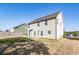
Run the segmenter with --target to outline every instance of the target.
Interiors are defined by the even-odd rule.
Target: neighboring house
[[[14,29],[9,29],[9,32],[14,32]]]
[[[28,25],[24,23],[18,26],[14,27],[14,32],[18,33],[22,33],[26,35],[27,35]]]
[[[28,32],[28,36],[34,38],[49,38],[58,39],[63,37],[64,30],[63,25],[63,17],[62,12],[57,12],[53,14],[51,14],[43,17],[37,18],[39,19],[34,20],[27,25],[29,25]]]

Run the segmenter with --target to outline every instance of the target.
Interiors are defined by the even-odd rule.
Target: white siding
[[[57,19],[53,19],[47,20],[47,25],[45,25],[45,21],[39,22],[39,26],[38,27],[38,23],[31,24],[29,25],[30,27],[28,29],[28,36],[36,38],[49,38],[58,39],[63,37],[64,30],[62,29],[64,29],[63,26],[63,16],[61,12],[60,12],[56,18]],[[43,31],[43,36],[41,36],[41,31]],[[29,36],[29,30],[31,30],[32,28],[32,31],[31,31]],[[48,34],[48,31],[51,31],[51,34]],[[36,33],[36,35],[34,35],[34,30]]]
[[[57,39],[64,37],[63,36],[64,31],[63,24],[63,17],[62,12],[58,14],[57,19]]]
[[[29,30],[32,29],[33,29],[30,34],[29,36],[33,37],[42,38],[54,38],[55,40],[55,19],[52,19],[47,21],[47,25],[45,25],[45,21],[39,22],[39,26],[37,26],[38,23],[31,24]],[[43,31],[43,36],[41,36],[41,31]],[[51,31],[51,34],[48,34],[48,31]],[[36,31],[36,35],[34,35],[34,31]],[[39,31],[39,35],[38,33]]]

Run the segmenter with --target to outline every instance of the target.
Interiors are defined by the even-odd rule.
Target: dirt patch
[[[3,55],[32,55],[30,54],[34,55],[32,54],[39,55],[49,55],[48,49],[43,43],[32,40],[31,41],[25,42],[17,42],[13,43],[6,45],[8,44],[0,44],[4,47],[0,47],[1,51],[0,49],[0,54]]]
[[[79,40],[72,40],[64,38],[63,38],[59,40],[47,39],[42,39],[28,40],[23,40],[15,42],[15,41],[11,43],[6,44],[5,42],[5,44],[1,43],[3,44],[0,44],[0,54],[3,55],[79,55]]]

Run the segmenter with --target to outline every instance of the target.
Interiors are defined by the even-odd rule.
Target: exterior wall
[[[13,32],[14,32],[14,29],[11,29],[8,31]]]
[[[30,30],[31,30],[29,37],[30,35],[30,37],[41,38],[51,38],[55,39],[56,35],[55,37],[55,19],[50,19],[52,20],[47,20],[47,25],[45,25],[45,21],[40,22],[39,21],[39,26],[37,26],[38,23],[30,24],[28,30],[28,35]],[[41,36],[41,31],[43,31],[43,36]],[[48,34],[48,31],[51,31],[51,34]],[[34,35],[34,30],[36,33],[36,35]]]
[[[63,17],[62,12],[60,12],[57,17],[57,39],[62,38],[64,33],[63,21]]]
[[[16,28],[14,28],[14,32],[22,33],[27,35],[28,27],[27,25],[22,25]]]

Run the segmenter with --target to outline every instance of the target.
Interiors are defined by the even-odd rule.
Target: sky
[[[64,16],[64,30],[67,31],[79,31],[79,4],[69,3],[70,4],[66,3],[61,3],[63,4],[59,3],[0,3],[0,30],[4,30],[13,28],[14,27],[23,23],[28,23],[35,19],[36,19],[42,16],[48,15],[54,13],[58,11],[62,11],[62,12]]]

